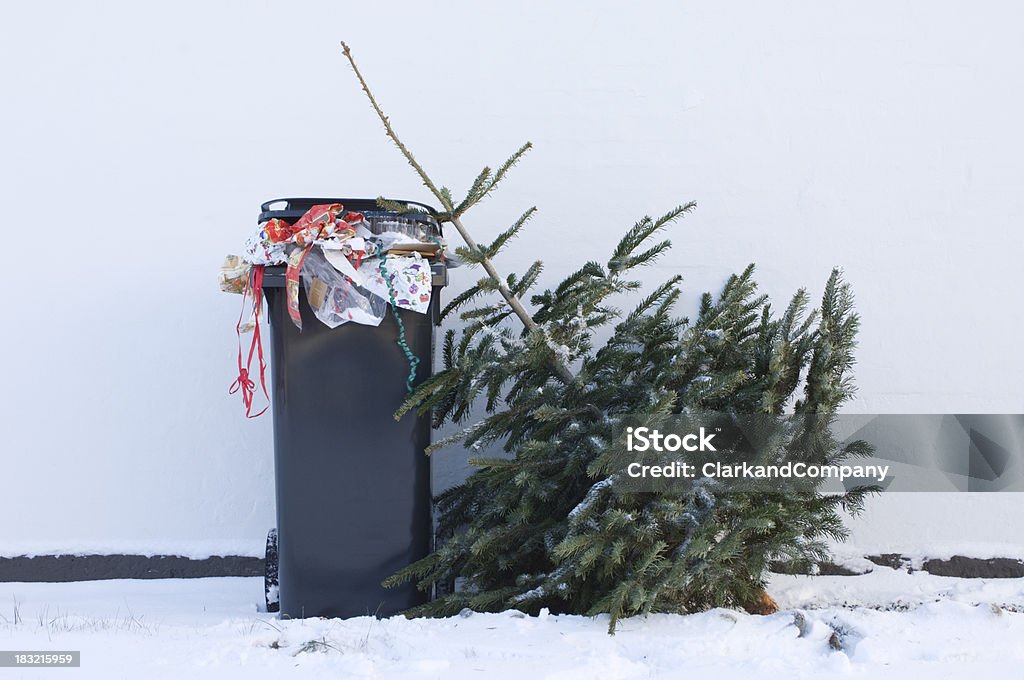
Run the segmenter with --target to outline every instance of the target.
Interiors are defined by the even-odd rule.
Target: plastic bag
[[[307,298],[318,319],[331,329],[350,321],[366,325],[378,326],[388,310],[389,305],[387,301],[357,286],[343,275],[328,262],[320,248],[314,247],[307,255],[301,269],[301,277],[306,289]]]
[[[364,290],[381,298],[390,303],[393,299],[395,306],[426,314],[429,308],[432,290],[432,273],[429,263],[415,252],[407,256],[387,256],[382,260],[378,258],[363,261],[357,271],[346,257],[338,251],[323,251],[327,261],[345,276],[354,281]]]

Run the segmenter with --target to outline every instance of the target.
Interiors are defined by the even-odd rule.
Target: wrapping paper
[[[361,287],[390,302],[393,288],[395,306],[425,313],[430,306],[430,295],[432,288],[432,275],[430,271],[430,264],[417,253],[404,257],[386,257],[383,261],[383,274],[381,270],[382,260],[374,259],[366,261],[356,270],[345,257],[343,263],[335,253],[328,253],[329,261]]]
[[[251,270],[251,265],[238,256],[228,254],[225,258],[218,275],[218,280],[220,288],[223,292],[242,294],[244,293],[248,284]]]
[[[301,331],[302,327],[302,321],[299,306],[300,273],[305,259],[312,247],[307,248],[293,247],[288,257],[286,275],[286,282],[287,304],[289,315],[296,327]]]
[[[268,241],[274,243],[286,243],[291,237],[293,232],[290,224],[278,218],[273,218],[263,225],[263,230]]]
[[[302,248],[315,244],[334,249],[342,248],[345,242],[371,233],[365,228],[365,217],[360,213],[350,211],[339,217],[343,209],[341,204],[315,205],[293,224],[276,217],[260,224],[257,232],[249,237],[245,244],[244,260],[254,265],[277,265],[287,263],[287,245],[295,244]]]
[[[383,275],[381,271],[381,260],[377,259],[366,260],[357,270],[341,251],[324,251],[325,256],[332,266],[359,286],[389,302],[391,301],[391,287],[394,291],[396,306],[424,313],[429,309],[432,289],[432,274],[428,262],[416,253],[402,257],[388,256],[383,261]]]
[[[389,257],[384,260],[383,275],[380,267],[375,268],[376,274],[372,285],[382,285],[389,291],[394,290],[394,301],[397,306],[413,310],[420,313],[426,313],[429,307],[432,288],[432,275],[429,263],[417,254],[404,257]]]
[[[293,243],[303,248],[315,243],[329,240],[341,243],[357,235],[358,228],[365,223],[365,217],[360,213],[350,211],[339,217],[343,209],[341,204],[314,205],[292,225],[278,218],[274,218],[260,225],[260,230],[247,242],[247,248],[256,259],[277,259],[280,264],[285,258],[281,254],[285,245]]]
[[[292,230],[294,242],[299,246],[304,248],[312,244],[316,239],[321,237],[321,233],[327,231],[327,235],[333,235],[337,230],[335,220],[344,208],[341,204],[330,204],[313,206],[293,225]]]
[[[286,244],[274,242],[271,234],[279,233],[282,228],[290,228],[287,224],[276,218],[261,224],[256,233],[250,236],[246,241],[244,259],[254,265],[272,265],[283,264],[286,260]]]
[[[250,266],[286,264],[286,298],[289,316],[298,329],[303,329],[299,307],[300,284],[306,284],[308,298],[319,319],[331,327],[350,321],[372,325],[379,324],[387,307],[391,305],[424,313],[428,310],[432,291],[432,276],[429,264],[418,252],[379,259],[379,253],[395,247],[425,245],[406,234],[393,232],[372,235],[363,214],[350,211],[342,214],[343,206],[337,203],[313,206],[293,224],[277,218],[266,221],[247,241],[243,257],[226,260],[219,277],[222,290],[238,293],[244,292]],[[315,252],[311,270],[307,272],[307,257]]]

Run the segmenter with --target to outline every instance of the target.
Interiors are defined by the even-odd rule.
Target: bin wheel
[[[278,565],[278,536],[276,528],[272,528],[268,533],[266,545],[265,562],[265,593],[266,611],[270,613],[277,613],[280,607]]]

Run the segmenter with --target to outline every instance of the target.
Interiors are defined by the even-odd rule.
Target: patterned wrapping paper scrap
[[[243,294],[249,281],[251,269],[251,265],[238,256],[232,255],[226,256],[219,273],[218,278],[220,289],[224,292],[239,294]]]
[[[426,313],[429,308],[432,289],[432,274],[429,263],[416,252],[411,255],[399,257],[390,256],[385,258],[384,268],[387,278],[382,277],[379,266],[374,266],[367,273],[364,288],[390,301],[393,288],[395,305],[421,313]]]
[[[309,209],[292,227],[294,242],[299,246],[304,248],[312,244],[326,230],[336,230],[335,220],[344,208],[342,204],[330,204],[328,205],[316,205]]]
[[[302,331],[302,321],[299,306],[300,273],[305,259],[312,247],[305,248],[293,247],[288,256],[288,264],[286,272],[286,282],[287,304],[290,318],[298,329]]]
[[[275,218],[261,225],[255,234],[251,235],[246,241],[244,259],[255,265],[272,265],[283,264],[286,260],[286,247],[284,243],[275,243],[270,236],[270,232],[280,228],[272,223],[281,221]]]
[[[345,242],[358,237],[360,229],[365,223],[365,218],[361,213],[349,211],[344,216],[337,218],[332,222],[325,224],[315,238],[314,243],[327,248],[341,248]]]
[[[262,226],[262,230],[267,240],[272,243],[282,244],[288,242],[291,238],[293,231],[292,226],[283,220],[278,218],[272,218]]]
[[[271,243],[278,244],[296,243],[304,247],[312,243],[320,234],[324,228],[333,228],[336,219],[343,209],[341,204],[314,205],[293,224],[289,224],[282,219],[274,218],[268,221],[263,227],[267,240]]]

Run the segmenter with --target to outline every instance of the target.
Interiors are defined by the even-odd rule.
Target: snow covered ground
[[[774,576],[770,590],[785,610],[765,618],[722,609],[690,616],[660,615],[623,621],[614,637],[606,635],[607,619],[572,616],[472,615],[441,620],[372,619],[283,621],[257,610],[262,596],[262,579],[130,580],[54,584],[0,582],[0,650],[82,650],[81,669],[0,669],[2,678],[22,677],[243,679],[304,677],[359,678],[539,678],[578,679],[714,677],[718,679],[759,677],[818,678],[825,674],[856,678],[941,678],[1020,677],[1024,652],[1024,579],[963,580],[877,567],[869,575],[837,577]]]

